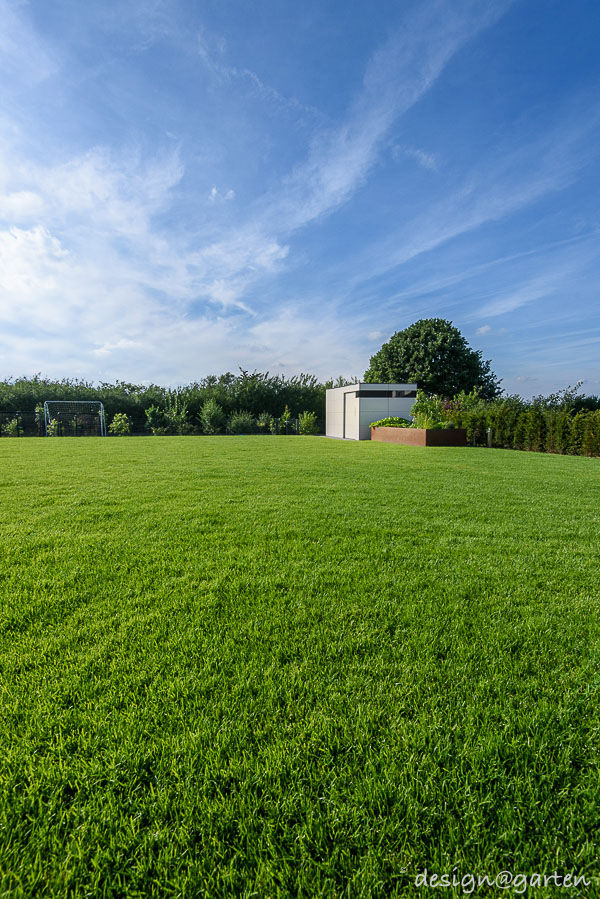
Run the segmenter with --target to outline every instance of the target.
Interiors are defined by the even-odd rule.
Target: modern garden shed
[[[326,436],[358,440],[370,439],[370,425],[373,421],[393,416],[408,418],[416,398],[417,384],[377,384],[363,382],[326,390]]]

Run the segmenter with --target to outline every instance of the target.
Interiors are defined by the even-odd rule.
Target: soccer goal
[[[44,427],[46,436],[106,436],[106,421],[103,403],[99,401],[45,401],[44,406]]]

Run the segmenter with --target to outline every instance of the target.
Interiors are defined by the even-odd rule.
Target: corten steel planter
[[[466,429],[430,429],[383,427],[371,427],[371,439],[376,441],[397,443],[405,445],[418,446],[467,446]]]

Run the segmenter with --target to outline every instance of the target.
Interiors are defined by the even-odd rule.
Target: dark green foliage
[[[256,430],[256,421],[251,413],[241,410],[234,413],[229,420],[228,427],[229,432],[233,434],[253,434]]]
[[[147,425],[154,436],[165,436],[172,432],[171,422],[165,410],[159,406],[153,405],[145,410]]]
[[[533,406],[528,412],[524,413],[524,448],[528,450],[540,452],[545,450],[546,425],[544,414],[538,406]]]
[[[270,431],[273,416],[267,412],[263,412],[259,414],[256,420],[257,429],[259,433],[265,433]]]
[[[521,450],[525,449],[527,425],[527,412],[522,412],[518,414],[515,425],[512,442],[512,447],[515,449]]]
[[[546,451],[562,454],[568,452],[570,441],[572,412],[566,408],[551,408],[544,411],[547,429],[546,442]]]
[[[287,432],[287,424],[292,420],[292,415],[288,406],[286,405],[284,410],[278,418],[274,419],[270,422],[270,430],[272,434],[285,435]]]
[[[0,643],[0,886],[3,897],[176,899],[243,897],[339,899],[459,895],[455,890],[413,890],[416,873],[429,872],[586,871],[593,884],[587,891],[564,890],[565,895],[598,896],[598,790],[600,711],[599,527],[600,465],[597,460],[466,448],[427,449],[307,438],[131,438],[124,440],[0,440]]]
[[[517,397],[506,397],[485,405],[484,409],[487,427],[491,427],[493,434],[493,442],[495,446],[508,448],[513,446],[513,437],[519,416],[524,409],[524,403]]]
[[[288,378],[281,375],[240,370],[238,375],[228,372],[219,376],[210,376],[175,390],[153,385],[138,385],[122,382],[95,384],[74,379],[54,381],[40,376],[26,377],[0,382],[0,411],[33,411],[36,405],[48,400],[77,400],[94,399],[103,401],[108,421],[118,412],[123,412],[136,421],[142,421],[147,408],[154,405],[167,413],[167,420],[163,426],[172,433],[185,433],[187,425],[194,428],[205,402],[213,398],[222,408],[226,418],[239,409],[250,412],[256,419],[263,411],[277,417],[281,415],[286,405],[290,408],[292,417],[297,417],[301,411],[315,412],[320,422],[324,419],[326,386],[333,386],[333,382],[321,383],[312,375],[304,374]]]
[[[556,424],[555,428],[557,452],[565,454],[568,450],[570,441],[571,421],[571,415],[567,409],[560,409],[556,414]]]
[[[518,396],[504,397],[489,401],[482,400],[475,392],[459,394],[452,401],[444,401],[437,397],[432,397],[427,401],[432,409],[442,408],[442,417],[467,431],[467,442],[482,446],[486,445],[488,428],[492,429],[492,444],[496,447],[563,454],[599,455],[598,444],[600,440],[600,416],[598,412],[582,410],[577,412],[573,400],[573,387],[547,398],[539,397],[528,403]]]
[[[215,435],[222,432],[226,423],[226,416],[222,408],[213,397],[205,402],[201,409],[199,417],[203,432],[207,435]]]
[[[579,411],[572,416],[571,423],[568,447],[568,452],[575,455],[580,455],[582,451],[583,440],[584,436],[586,421],[590,413]]]
[[[596,455],[600,455],[600,410],[591,412],[586,416],[583,436],[582,439],[582,454],[589,456]]]
[[[485,412],[478,410],[467,410],[459,417],[452,417],[451,420],[456,427],[463,427],[466,431],[466,439],[469,444],[484,445],[487,441],[487,430],[488,424]]]
[[[499,381],[491,370],[489,361],[484,361],[480,352],[470,348],[466,340],[450,321],[435,318],[420,320],[402,331],[396,332],[371,359],[369,368],[364,377],[367,383],[390,383],[415,382],[426,392],[451,398],[461,391],[471,391],[475,386],[481,397],[492,398],[500,393]]]
[[[589,396],[575,396],[572,403],[572,407],[573,411],[600,411],[600,396],[591,395]]]

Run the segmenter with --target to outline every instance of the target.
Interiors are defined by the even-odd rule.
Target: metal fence
[[[284,420],[276,418],[273,419],[274,427],[273,433],[277,435],[281,434],[292,435],[290,434],[299,435],[299,419],[290,419]]]
[[[0,437],[33,436],[45,436],[44,421],[43,413],[16,411],[18,412],[0,412]]]

